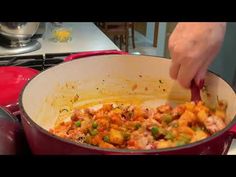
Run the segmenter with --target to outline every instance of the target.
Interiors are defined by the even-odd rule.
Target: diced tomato
[[[95,119],[97,119],[104,118],[105,114],[103,110],[99,110],[95,115]]]
[[[122,121],[120,116],[117,115],[113,115],[111,118],[111,122],[118,125],[122,125]]]
[[[136,116],[138,117],[134,117],[133,120],[136,121],[142,121],[140,122],[144,121],[144,117],[140,116]]]
[[[135,146],[135,141],[134,140],[131,140],[127,141],[128,146]]]
[[[100,144],[102,141],[102,137],[99,135],[97,135],[91,138],[91,144],[96,145]]]

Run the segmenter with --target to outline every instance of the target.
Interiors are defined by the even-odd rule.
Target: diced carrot
[[[195,106],[195,103],[193,102],[188,102],[186,103],[185,104],[185,108],[190,111],[194,111],[193,110]]]
[[[144,117],[140,116],[136,116],[138,117],[134,117],[133,120],[136,121],[142,121],[140,122],[144,121]]]
[[[91,144],[96,145],[100,144],[102,141],[102,137],[99,135],[97,135],[91,138]]]
[[[222,119],[225,119],[226,115],[224,111],[220,110],[216,110],[215,113],[216,116]]]
[[[202,122],[203,122],[207,119],[208,115],[206,111],[205,110],[201,110],[197,113],[197,117],[201,123]]]
[[[120,145],[123,144],[124,140],[124,138],[121,132],[117,130],[113,129],[110,130],[110,134],[109,138],[110,136],[110,141],[112,144],[116,144]]]
[[[172,109],[170,105],[166,104],[164,105],[162,105],[157,108],[159,112],[161,112],[162,113],[171,111],[171,109]]]
[[[130,140],[127,142],[128,146],[135,146],[135,141],[134,140]]]
[[[109,121],[108,120],[103,118],[104,119],[99,119],[97,120],[98,126],[104,129],[110,128],[109,127]]]
[[[102,148],[115,148],[115,146],[109,143],[102,141],[101,143],[100,141],[99,147]]]
[[[196,133],[189,127],[185,126],[180,126],[182,127],[178,127],[178,131],[181,133],[183,133],[187,134],[191,136],[192,136]]]
[[[120,117],[121,116],[115,115],[114,114],[111,118],[111,122],[118,125],[122,125],[122,121]]]
[[[181,126],[188,126],[188,124],[193,123],[196,121],[196,116],[193,112],[186,110],[181,116],[178,121],[180,127]]]
[[[105,115],[103,110],[99,110],[95,115],[95,119],[105,118],[104,117]]]
[[[110,128],[115,129],[119,129],[119,126],[115,124],[110,124]]]
[[[139,108],[136,108],[134,111],[134,117],[136,117],[143,116],[144,112]]]
[[[112,104],[104,104],[102,108],[102,110],[106,112],[111,111],[113,107]]]
[[[204,106],[202,102],[198,102],[197,106],[195,106],[194,111],[196,112],[200,112],[198,111],[204,110],[205,112],[209,112],[209,108],[208,108],[205,106]]]

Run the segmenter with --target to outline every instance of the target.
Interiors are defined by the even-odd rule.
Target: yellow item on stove
[[[58,29],[53,32],[53,35],[57,41],[62,42],[66,42],[71,38],[71,34],[70,30],[66,29],[62,28],[64,29]]]

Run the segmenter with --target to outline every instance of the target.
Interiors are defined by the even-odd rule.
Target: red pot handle
[[[0,147],[1,145],[0,151],[0,155],[15,155],[24,151],[25,146],[24,133],[21,125],[18,119],[13,115],[12,115],[10,111],[5,108],[1,107],[0,108],[0,128],[1,126],[0,133],[0,138],[1,136],[0,143]]]
[[[94,51],[82,52],[74,54],[67,56],[64,60],[65,62],[73,60],[79,58],[91,56],[102,55],[107,55],[116,54],[123,55],[128,54],[127,52],[115,50],[101,50],[99,51]]]
[[[230,130],[229,132],[235,140],[236,138],[236,125],[234,125]]]
[[[19,122],[18,118],[16,118],[12,112],[8,109],[4,107],[0,107],[1,118],[3,118],[7,120],[11,120],[12,121],[13,119],[13,122],[17,122],[18,123]]]
[[[20,115],[19,107],[19,103],[18,102],[15,104],[11,104],[4,106],[5,110],[6,110],[12,114],[12,115],[16,116]]]

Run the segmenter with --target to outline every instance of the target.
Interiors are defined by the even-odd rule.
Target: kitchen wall
[[[211,70],[221,76],[231,84],[234,84],[232,83],[236,84],[236,43],[236,23],[228,23],[224,42],[220,52],[210,67],[210,71]],[[235,88],[236,88],[236,86],[235,84]]]
[[[170,58],[170,56],[168,48],[168,41],[171,34],[175,28],[175,27],[177,24],[177,22],[168,22],[166,25],[166,32],[165,36],[166,34],[165,41],[165,55],[164,53],[165,58]]]
[[[156,55],[157,56],[164,57],[165,52],[166,38],[166,29],[167,23],[165,22],[159,22],[159,24],[157,44],[156,53],[155,51]],[[153,43],[154,35],[155,22],[147,22],[147,27],[146,36],[148,40],[152,43]]]
[[[150,42],[153,42],[154,34],[154,30],[155,22],[147,22],[147,27],[146,36]]]

